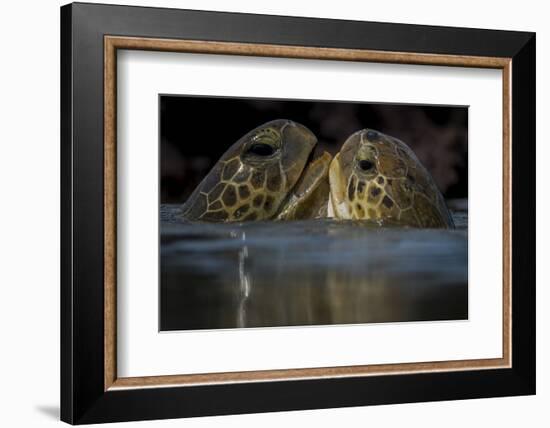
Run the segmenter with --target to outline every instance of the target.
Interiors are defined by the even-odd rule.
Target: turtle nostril
[[[367,140],[374,142],[378,140],[379,138],[379,133],[373,130],[369,130],[366,134]]]
[[[364,171],[368,171],[374,168],[374,164],[372,161],[368,160],[360,160],[358,164],[360,169]]]

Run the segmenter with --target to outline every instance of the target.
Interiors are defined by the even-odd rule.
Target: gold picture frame
[[[104,36],[104,129],[105,235],[104,286],[105,294],[104,311],[105,333],[105,390],[116,389],[267,381],[348,377],[452,371],[507,368],[511,366],[511,337],[512,331],[511,308],[511,186],[512,182],[511,147],[511,58],[372,51],[368,50],[327,48],[188,40],[177,40],[136,37]],[[503,137],[503,282],[502,291],[503,303],[502,340],[503,346],[501,358],[351,366],[216,373],[137,377],[117,377],[116,371],[116,120],[116,77],[117,49],[223,55],[236,55],[304,59],[309,59],[465,67],[502,69],[503,109],[502,113]]]

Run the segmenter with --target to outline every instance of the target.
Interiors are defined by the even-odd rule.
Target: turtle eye
[[[358,163],[359,168],[363,171],[367,172],[373,169],[375,165],[374,164],[372,161],[368,160],[360,160]]]
[[[271,145],[264,143],[253,143],[247,150],[247,154],[252,154],[263,157],[273,155],[275,152],[275,148]]]

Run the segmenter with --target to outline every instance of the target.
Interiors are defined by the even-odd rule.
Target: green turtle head
[[[284,200],[299,180],[317,141],[313,133],[304,126],[289,120],[280,119],[265,123],[249,132],[241,138],[226,151],[182,207],[182,215],[186,220],[215,221],[222,222],[270,219],[274,217]]]
[[[453,222],[441,194],[431,176],[408,146],[400,140],[371,129],[364,129],[353,134],[346,140],[340,151],[331,162],[329,174],[330,188],[330,212],[334,217],[344,219],[366,219],[417,227],[453,227]]]

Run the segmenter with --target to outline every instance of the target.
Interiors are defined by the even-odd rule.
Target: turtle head
[[[408,146],[398,139],[371,129],[364,129],[353,134],[349,137],[331,163],[329,171],[330,191],[330,213],[335,217],[345,219],[364,219],[375,220],[380,223],[419,227],[453,227],[453,221],[442,196],[431,176]]]
[[[399,179],[405,176],[407,171],[404,161],[396,152],[395,142],[393,138],[372,129],[364,129],[353,134],[346,140],[341,149],[331,163],[329,175],[331,192],[330,196],[332,211],[335,217],[347,219],[375,219],[380,217],[379,203],[383,202],[386,213],[390,218],[395,202],[384,191],[389,177]],[[403,155],[408,155],[404,150]]]
[[[304,126],[289,120],[280,119],[265,123],[249,132],[241,138],[228,149],[183,206],[183,217],[190,220],[217,221],[226,221],[257,220],[273,218],[283,201],[299,180],[307,164],[317,140],[313,133]]]

